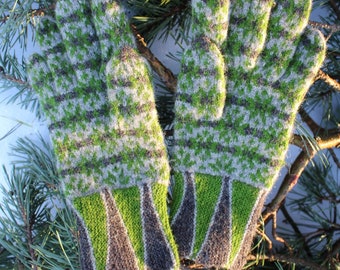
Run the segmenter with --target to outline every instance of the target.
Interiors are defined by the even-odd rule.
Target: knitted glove
[[[66,196],[74,207],[80,227],[80,242],[82,269],[178,269],[178,261],[174,242],[169,225],[166,200],[169,171],[166,149],[163,141],[162,132],[158,122],[152,86],[147,65],[136,51],[133,37],[123,10],[115,1],[97,0],[65,0],[57,2],[54,16],[42,20],[39,30],[38,40],[42,48],[42,55],[33,55],[29,69],[29,77],[50,122],[49,127]]]
[[[220,95],[219,85],[221,74],[215,71],[220,68],[220,62],[205,63],[210,53],[208,45],[202,46],[202,50],[206,49],[205,53],[195,55],[195,47],[189,47],[184,54],[178,84],[178,94],[175,106],[175,136],[174,159],[175,181],[171,214],[171,224],[175,238],[179,246],[180,256],[190,258],[201,264],[240,270],[244,264],[251,245],[256,226],[266,195],[273,185],[283,164],[297,111],[325,56],[325,42],[320,33],[306,28],[312,1],[299,0],[263,1],[237,0],[231,4],[230,9],[228,37],[221,47],[224,54],[228,80],[227,85],[227,95],[225,103],[210,99]],[[193,1],[193,15],[195,19],[196,6],[202,6],[208,15],[210,5],[218,5],[222,1]],[[216,41],[210,38],[209,46]],[[221,117],[217,112],[223,111]]]

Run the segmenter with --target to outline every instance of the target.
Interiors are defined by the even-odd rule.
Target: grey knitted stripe
[[[106,118],[107,122],[109,120],[111,116],[110,115],[111,109],[109,105],[108,104],[104,104],[100,109],[89,111],[83,110],[81,113],[83,114],[75,114],[70,117],[65,117],[59,121],[49,125],[49,130],[51,131],[55,129],[65,129],[69,127],[69,125],[74,127],[74,123],[80,122],[83,123],[90,122],[95,118],[102,117]],[[149,103],[141,104],[137,108],[133,108],[138,110],[139,114],[145,113],[149,111],[150,109],[154,109],[155,107],[154,103],[150,102]],[[131,110],[130,106],[127,106],[121,105],[119,109],[121,113],[127,113]]]
[[[55,96],[47,97],[45,101],[44,108],[49,115],[53,115],[53,122],[60,121],[68,115],[72,114],[76,114],[79,112],[79,108],[87,108],[87,110],[98,110],[102,108],[106,103],[105,96],[101,95],[97,95],[100,93],[93,91],[91,94],[91,88],[88,88],[83,91],[88,91],[89,94],[86,96],[86,100],[81,96],[84,94],[79,93],[79,91],[68,92]],[[58,104],[58,106],[54,106],[54,104]]]
[[[138,270],[138,263],[128,235],[127,231],[114,200],[112,196],[108,190],[104,189],[102,193],[102,197],[104,201],[106,211],[107,219],[108,243],[108,250],[106,266],[106,270],[113,269]]]
[[[142,215],[143,237],[145,252],[145,259],[146,269],[150,270],[173,269],[175,265],[174,256],[171,250],[161,225],[159,218],[154,205],[152,197],[152,193],[150,185],[144,184],[141,188],[141,197]],[[172,260],[168,259],[172,257]]]
[[[95,261],[91,245],[90,237],[84,223],[77,213],[75,213],[78,228],[79,236],[80,253],[80,257],[81,269],[84,270],[95,270]]]
[[[213,152],[220,153],[228,153],[233,156],[243,158],[244,160],[248,158],[244,158],[246,157],[250,158],[253,156],[259,156],[259,160],[263,163],[268,164],[272,166],[277,166],[279,163],[279,161],[275,159],[261,155],[259,155],[257,149],[247,148],[240,150],[239,151],[237,155],[236,154],[237,151],[235,147],[230,146],[226,146],[222,144],[218,143],[214,143],[214,145],[215,149],[212,149],[212,145],[211,142],[202,142],[204,141],[200,142],[199,143],[200,150],[207,149],[205,150]],[[188,150],[193,149],[194,144],[197,144],[198,140],[190,139],[183,139],[174,140],[177,147],[181,146],[181,149],[186,149]]]
[[[179,249],[179,253],[181,257],[190,256],[192,251],[193,244],[195,233],[195,215],[196,211],[195,188],[194,177],[192,173],[186,172],[184,174],[184,182],[185,188],[183,197],[182,202],[178,211],[171,225],[172,231]]]
[[[96,139],[99,140],[105,144],[110,145],[112,142],[112,137],[114,136],[118,136],[119,138],[128,137],[133,137],[130,139],[132,139],[136,138],[137,132],[135,129],[130,130],[116,129],[112,133],[106,132],[102,133],[98,132],[96,134]],[[95,143],[94,139],[90,136],[82,138],[79,138],[72,140],[72,145],[73,145],[78,149],[85,147],[89,145],[94,145]],[[149,130],[144,133],[146,134],[150,134],[150,138],[153,131],[154,130]]]
[[[230,180],[227,176],[223,178],[222,189],[219,198],[217,207],[216,207],[212,222],[209,227],[205,240],[197,256],[197,262],[201,263],[205,265],[222,265],[229,260],[228,259],[231,249],[231,233],[232,229],[231,225],[232,221],[231,204],[231,185]]]
[[[88,157],[86,156],[87,160],[84,165],[83,161],[82,164],[83,168],[82,168],[77,164],[72,164],[73,166],[66,169],[61,170],[60,174],[64,177],[68,175],[73,175],[79,173],[81,173],[84,167],[85,167],[89,170],[94,170],[100,166],[104,166],[115,165],[119,167],[119,163],[125,164],[121,162],[123,161],[122,155],[117,154],[117,155],[112,156],[104,158],[95,159],[95,158],[90,156]],[[161,150],[157,151],[149,151],[147,154],[151,160],[154,157],[155,161],[159,158],[164,157],[165,153],[162,148]],[[134,151],[131,151],[130,155],[129,155],[132,160],[135,156]],[[125,156],[127,155],[125,150]]]
[[[66,117],[60,121],[52,123],[48,127],[50,131],[52,131],[56,129],[64,129],[75,126],[75,123],[80,123],[82,124],[87,122],[90,123],[95,118],[96,118],[102,117],[104,123],[104,119],[109,120],[110,111],[107,105],[103,105],[101,109],[91,111],[87,111],[85,110],[81,112],[83,114],[75,114],[70,117]]]

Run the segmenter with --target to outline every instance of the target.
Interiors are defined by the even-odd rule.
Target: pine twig
[[[340,25],[335,25],[337,24],[332,25],[318,22],[314,21],[310,21],[307,23],[313,27],[318,28],[320,28],[327,29],[331,31],[332,33],[340,31]]]
[[[299,110],[299,114],[301,117],[304,123],[308,125],[308,126],[312,131],[314,135],[319,133],[320,131],[323,132],[324,132],[324,129],[317,124],[310,116],[303,107],[300,107]]]
[[[305,250],[308,256],[311,257],[313,256],[311,251],[304,238],[303,235],[300,230],[296,223],[294,221],[290,214],[286,208],[287,207],[283,204],[281,208],[280,208],[285,218],[291,226],[293,229],[296,235],[302,239],[303,239],[303,247]]]
[[[317,74],[315,78],[315,81],[320,80],[322,80],[330,86],[335,90],[339,92],[340,92],[340,83],[336,80],[332,78],[327,74],[320,69]]]
[[[330,251],[329,256],[333,256],[337,254],[339,254],[340,246],[340,239],[338,239],[332,246],[331,250]]]
[[[272,234],[275,240],[285,245],[288,249],[291,254],[292,249],[286,240],[278,235],[277,232],[277,212],[275,212],[272,216]]]
[[[340,162],[333,149],[328,149],[328,150],[330,153],[334,161],[334,162],[339,169],[340,169]]]
[[[273,244],[271,240],[264,231],[257,229],[256,232],[259,235],[267,242],[269,252],[272,253],[273,248]]]
[[[285,263],[290,264],[295,264],[310,268],[312,270],[328,270],[328,268],[324,266],[320,266],[320,265],[304,259],[298,258],[295,257],[290,254],[285,255],[281,254],[276,254],[269,256],[265,255],[261,255],[261,256],[257,258],[253,255],[248,255],[248,260],[257,260],[255,259],[262,260],[266,260],[271,262],[275,262],[276,261]]]
[[[142,36],[137,32],[136,28],[132,25],[131,27],[135,36],[137,47],[140,53],[149,63],[153,69],[158,75],[161,79],[167,88],[170,92],[175,93],[176,91],[177,84],[177,80],[175,76],[170,69],[169,69],[156,57],[154,55],[148,47]]]
[[[264,222],[265,220],[266,225],[269,221],[276,213],[283,203],[287,195],[292,189],[296,184],[299,178],[311,159],[314,157],[317,152],[317,150],[310,145],[307,145],[299,135],[294,135],[291,140],[291,143],[303,149],[292,165],[289,171],[285,177],[276,195],[273,199],[267,206],[263,212],[262,215]],[[327,134],[323,136],[316,139],[318,145],[320,149],[327,149],[340,146],[340,132],[333,134]]]
[[[44,7],[36,9],[30,9],[27,14],[30,14],[31,19],[32,18],[37,17],[41,17],[45,15],[48,11],[54,10],[55,6],[55,4],[53,4],[47,7]],[[7,22],[11,17],[11,15],[7,15],[0,18],[0,25],[1,25]],[[18,15],[13,15],[14,20]]]
[[[336,15],[338,19],[339,21],[340,19],[340,10],[337,5],[335,0],[330,0],[329,3],[331,7]]]
[[[6,80],[10,81],[17,84],[24,86],[29,86],[27,82],[23,80],[19,79],[15,77],[5,73],[4,68],[0,66],[0,78]]]

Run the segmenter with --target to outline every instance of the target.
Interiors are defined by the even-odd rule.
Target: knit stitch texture
[[[273,185],[283,164],[298,109],[304,97],[324,59],[325,53],[325,42],[320,32],[306,28],[311,8],[311,1],[301,0],[293,0],[271,1],[255,0],[218,1],[192,0],[193,41],[183,55],[181,72],[178,81],[178,91],[175,107],[175,136],[174,159],[175,183],[171,213],[171,224],[181,257],[190,258],[205,266],[215,266],[238,270],[244,265],[266,195]],[[227,38],[219,38],[225,36],[225,27],[229,24]],[[228,86],[221,89],[226,81]],[[221,17],[228,21],[217,20]],[[203,20],[199,19],[208,16]]]
[[[58,162],[58,167],[66,195],[75,211],[79,225],[82,269],[178,269],[178,256],[168,220],[166,198],[169,173],[166,150],[155,107],[155,103],[148,65],[138,54],[123,7],[115,1],[101,0],[59,0],[56,5],[55,12],[41,21],[38,32],[38,40],[42,50],[42,55],[33,55],[28,70],[30,80],[39,97],[49,122],[49,128]]]

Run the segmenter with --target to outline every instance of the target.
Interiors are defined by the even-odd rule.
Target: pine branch
[[[291,216],[289,212],[284,204],[283,203],[280,209],[282,212],[285,218],[291,226],[293,229],[295,233],[298,237],[300,239],[302,239],[303,243],[303,247],[306,252],[306,253],[309,257],[313,257],[312,253],[304,238],[302,233],[301,232],[299,228]]]
[[[309,21],[308,24],[316,28],[320,28],[329,30],[333,33],[340,31],[340,25],[335,25],[337,24],[332,25],[318,22],[314,21]]]
[[[317,152],[317,150],[309,144],[308,144],[302,139],[300,135],[294,135],[291,140],[291,143],[301,148],[302,150],[292,165],[289,171],[285,177],[276,195],[272,200],[266,207],[262,214],[263,219],[267,225],[271,217],[273,217],[279,209],[283,203],[287,195],[297,183],[299,178],[311,159],[314,157]],[[316,140],[320,150],[325,149],[336,147],[340,146],[340,132],[334,134],[328,134],[321,137],[319,136]]]
[[[330,0],[329,3],[331,7],[336,15],[338,19],[339,21],[340,19],[340,10],[338,6],[337,5],[335,0]]]
[[[53,9],[55,5],[52,5],[46,8],[30,9],[28,12],[29,16],[32,18],[39,16],[41,17],[45,15],[46,11],[53,10]],[[0,18],[0,26],[5,23],[11,18],[16,19],[20,17],[18,14],[13,14],[15,15],[7,15]]]
[[[321,70],[319,70],[315,78],[315,81],[320,80],[322,80],[330,86],[335,90],[339,92],[340,92],[340,83],[336,80],[332,78],[327,74]]]
[[[299,113],[304,123],[308,125],[308,127],[312,130],[313,134],[318,134],[319,131],[324,132],[325,130],[316,123],[310,116],[303,107],[300,107],[299,109]]]
[[[176,41],[184,39],[188,32],[190,19],[190,12],[187,12],[190,6],[190,1],[186,0],[175,0],[167,1],[151,0],[147,1],[143,0],[128,0],[129,4],[135,12],[136,16],[132,17],[132,22],[135,26],[138,32],[149,42],[154,40],[156,36],[159,38],[167,39],[171,32],[176,32]]]
[[[143,57],[147,60],[152,68],[157,74],[170,92],[174,93],[176,92],[177,80],[175,76],[170,69],[169,69],[156,57],[154,55],[148,47],[142,36],[137,32],[136,27],[132,25],[131,27],[135,36],[136,41],[138,50]]]
[[[329,151],[332,157],[334,162],[338,168],[339,170],[340,168],[340,161],[336,155],[333,149],[329,149],[328,151]]]
[[[316,270],[328,270],[328,268],[324,266],[320,266],[319,264],[314,263],[309,260],[302,259],[296,257],[291,254],[273,254],[272,256],[262,255],[258,257],[251,255],[248,256],[248,260],[263,260],[273,262],[280,262],[288,264],[296,264],[304,267],[308,267],[309,269]]]
[[[6,74],[3,67],[0,66],[0,77],[5,80],[7,80],[16,84],[18,84],[22,86],[29,87],[29,84],[25,81],[12,75]]]

